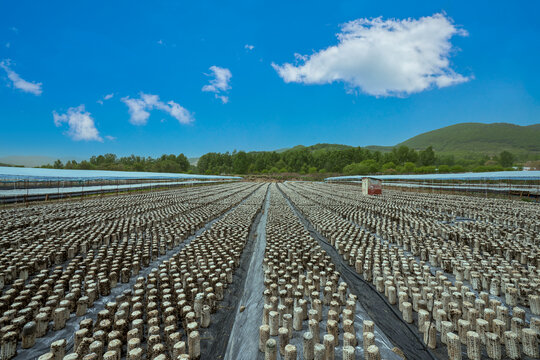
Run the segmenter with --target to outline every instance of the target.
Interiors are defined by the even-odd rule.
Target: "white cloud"
[[[254,49],[254,46],[249,44],[247,44],[243,47],[247,50],[249,50],[249,51]]]
[[[110,93],[112,94],[108,94],[103,97],[103,98],[98,100],[97,103],[101,104],[102,106],[104,102],[104,101],[112,99],[114,97],[114,93]]]
[[[220,99],[224,103],[228,103],[228,96],[222,94],[224,93],[226,94],[230,88],[229,82],[232,77],[232,75],[229,69],[216,66],[211,66],[210,69],[212,72],[212,74],[205,74],[208,76],[213,76],[213,79],[210,80],[210,84],[203,86],[202,91],[205,92],[213,92],[216,98]]]
[[[130,116],[130,122],[134,125],[145,125],[150,115],[150,113],[144,109],[148,106],[140,99],[132,99],[128,97],[125,97],[121,99],[128,107],[128,109]]]
[[[229,99],[229,97],[225,95],[221,95],[215,94],[215,98],[221,100],[223,104],[224,104],[228,103]]]
[[[166,105],[161,103],[160,109],[169,113],[173,117],[183,124],[188,124],[194,121],[192,114],[186,109],[177,103],[173,101],[169,101]]]
[[[157,41],[157,44],[162,45],[164,45],[164,41],[160,39],[160,40]]]
[[[113,141],[117,139],[116,137],[110,135],[106,135],[105,138],[110,141]]]
[[[16,88],[21,90],[25,92],[31,93],[35,95],[41,95],[42,91],[42,83],[30,82],[23,79],[15,72],[10,68],[10,60],[8,59],[0,62],[0,66],[7,74],[8,79],[12,82],[12,85]]]
[[[443,14],[436,14],[418,19],[358,19],[342,25],[341,32],[337,34],[338,44],[308,55],[295,54],[297,64],[272,65],[285,82],[294,82],[308,84],[324,84],[340,81],[345,83],[352,90],[359,90],[370,95],[381,96],[401,96],[422,91],[436,86],[440,88],[466,82],[469,78],[459,74],[450,68],[449,57],[453,49],[449,39],[454,35],[467,36],[467,32],[458,28]]]
[[[226,91],[230,89],[229,82],[232,76],[232,75],[229,69],[216,66],[211,66],[210,69],[213,74],[209,74],[208,76],[214,76],[214,79],[211,79],[209,85],[205,85],[201,90],[211,92]]]
[[[55,111],[53,111],[54,124],[59,128],[64,123],[68,123],[68,129],[65,134],[76,141],[85,140],[83,141],[88,141],[92,140],[102,142],[103,140],[100,136],[93,119],[90,113],[85,111],[84,105],[79,105],[81,106],[69,108],[66,114],[59,114]]]
[[[228,96],[220,95],[215,94],[216,98],[220,99],[224,104],[228,103],[229,99]]]
[[[126,97],[120,99],[127,105],[130,116],[130,122],[135,125],[145,125],[147,122],[150,115],[149,111],[156,109],[164,111],[168,113],[182,124],[188,124],[194,121],[193,115],[186,109],[174,101],[163,102],[160,100],[158,95],[147,94],[141,93],[138,99]]]

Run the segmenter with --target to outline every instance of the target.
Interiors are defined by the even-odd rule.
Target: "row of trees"
[[[493,158],[485,157],[473,160],[457,159],[452,155],[436,155],[431,146],[423,150],[419,151],[403,146],[394,148],[389,152],[372,151],[361,147],[354,147],[339,149],[315,146],[294,148],[280,153],[274,152],[250,152],[238,151],[222,153],[207,153],[200,158],[196,167],[190,165],[188,159],[183,155],[163,155],[158,158],[132,156],[119,158],[113,154],[94,156],[88,161],[69,161],[64,165],[59,159],[53,165],[47,167],[70,169],[96,169],[130,171],[143,171],[181,173],[189,172],[203,174],[223,174],[312,173],[341,173],[349,175],[356,175],[382,173],[388,174],[405,173],[419,173],[479,171],[492,171],[503,170],[512,166],[514,159],[513,155],[506,151]]]
[[[209,153],[202,156],[198,161],[197,172],[204,174],[222,174],[291,173],[340,173],[352,175],[383,173],[389,174],[402,173],[431,173],[438,172],[489,171],[503,170],[512,166],[514,159],[513,155],[505,151],[495,158],[485,157],[469,160],[461,158],[456,159],[454,155],[445,155],[437,156],[431,146],[423,150],[419,151],[403,146],[394,148],[389,152],[372,151],[361,147],[356,147],[334,150],[327,150],[319,147],[316,151],[312,147],[293,149],[281,153],[271,152],[257,152]]]
[[[106,155],[93,156],[88,160],[78,162],[74,160],[68,161],[64,164],[60,160],[56,160],[54,164],[45,166],[44,167],[60,169],[105,170],[128,171],[157,172],[180,173],[187,173],[190,169],[190,164],[184,153],[177,156],[173,154],[165,155],[165,154],[158,158],[144,157],[132,155],[127,157],[118,157],[114,154],[104,154]]]

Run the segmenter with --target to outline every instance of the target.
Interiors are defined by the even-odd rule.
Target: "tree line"
[[[390,152],[374,151],[359,147],[353,147],[335,150],[320,149],[312,151],[310,147],[289,150],[281,153],[271,152],[245,152],[207,153],[198,160],[197,171],[202,174],[229,174],[302,173],[340,173],[348,175],[357,175],[382,173],[386,174],[452,172],[477,171],[495,171],[511,169],[515,158],[511,153],[504,151],[495,157],[482,156],[476,159],[459,158],[454,155],[437,155],[431,146],[423,150],[419,151],[403,146],[393,148]]]
[[[212,175],[217,174],[266,174],[289,173],[309,174],[318,173],[336,173],[350,175],[419,173],[453,173],[469,171],[481,172],[506,170],[511,169],[516,157],[507,151],[501,152],[498,156],[492,157],[484,156],[473,159],[460,158],[454,155],[437,155],[431,146],[420,151],[404,146],[395,147],[389,152],[375,151],[360,147],[349,147],[340,149],[315,146],[295,148],[282,152],[253,152],[237,151],[221,153],[208,153],[200,157],[196,166],[191,165],[184,154],[174,155],[163,155],[157,158],[135,156],[119,157],[113,154],[94,156],[88,160],[77,162],[73,160],[63,163],[59,160],[45,167],[64,169],[97,169],[104,170],[183,173],[192,173]]]
[[[149,172],[184,173],[190,171],[190,164],[187,158],[184,154],[175,155],[173,154],[167,155],[165,154],[158,158],[136,156],[118,157],[114,154],[104,154],[106,155],[93,156],[88,160],[84,160],[80,162],[74,160],[68,161],[64,164],[61,160],[57,160],[51,165],[42,166],[47,168],[64,169],[99,170],[130,171]]]

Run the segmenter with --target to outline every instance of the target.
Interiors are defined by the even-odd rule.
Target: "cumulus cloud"
[[[42,91],[42,83],[30,82],[23,79],[14,71],[10,67],[11,63],[9,59],[7,60],[0,61],[0,66],[6,73],[8,78],[11,82],[12,86],[24,92],[31,93],[35,95],[41,95]]]
[[[249,50],[249,51],[254,49],[254,46],[249,44],[247,44],[243,47],[247,50]]]
[[[226,95],[228,91],[231,88],[229,84],[232,75],[229,69],[216,66],[211,66],[210,69],[212,73],[205,75],[213,77],[210,81],[210,84],[203,86],[202,91],[205,92],[210,92],[214,93],[216,98],[220,99],[224,103],[228,103],[228,96]]]
[[[145,125],[150,115],[150,113],[146,109],[147,105],[140,99],[132,99],[128,97],[125,97],[121,99],[128,107],[128,111],[130,115],[130,122],[135,125]]]
[[[147,123],[151,110],[156,109],[161,110],[166,112],[177,120],[182,124],[188,124],[194,121],[193,115],[186,109],[177,103],[173,101],[164,102],[160,100],[158,95],[146,94],[141,92],[139,98],[135,98],[125,97],[120,100],[128,106],[128,110],[130,115],[130,122],[135,125],[144,125]]]
[[[160,102],[158,108],[169,113],[173,117],[178,120],[182,124],[187,124],[192,123],[194,119],[191,113],[186,109],[177,103],[173,101],[169,101],[166,105]]]
[[[64,123],[68,123],[68,130],[64,133],[72,139],[76,141],[84,140],[85,141],[97,141],[102,142],[103,140],[100,136],[98,131],[95,125],[94,120],[89,112],[85,111],[85,105],[80,105],[76,107],[69,108],[65,114],[59,114],[55,111],[53,111],[54,124],[59,128]]]
[[[271,64],[284,81],[308,84],[325,84],[339,81],[345,83],[348,88],[353,91],[359,90],[370,95],[381,96],[401,96],[422,91],[434,87],[440,88],[466,82],[469,78],[459,74],[450,68],[449,58],[453,49],[450,39],[455,35],[468,36],[467,32],[458,28],[443,13],[417,19],[359,19],[344,24],[341,28],[341,33],[337,34],[338,44],[308,55],[295,54],[296,64],[286,63],[282,65]]]

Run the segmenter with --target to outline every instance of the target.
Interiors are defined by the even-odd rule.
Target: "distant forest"
[[[419,151],[403,146],[396,147],[387,152],[375,151],[359,147],[338,148],[334,145],[320,144],[308,147],[297,147],[281,152],[250,152],[238,151],[222,153],[208,153],[200,157],[196,166],[191,165],[184,154],[174,155],[163,155],[157,158],[136,156],[118,157],[113,154],[98,155],[81,162],[69,161],[64,164],[58,159],[54,164],[43,166],[48,168],[67,169],[134,171],[209,174],[269,174],[290,173],[309,174],[337,173],[349,175],[423,173],[455,173],[469,171],[477,172],[511,170],[516,158],[512,153],[505,151],[491,157],[484,155],[471,159],[446,154],[440,155],[436,154],[431,146]]]

